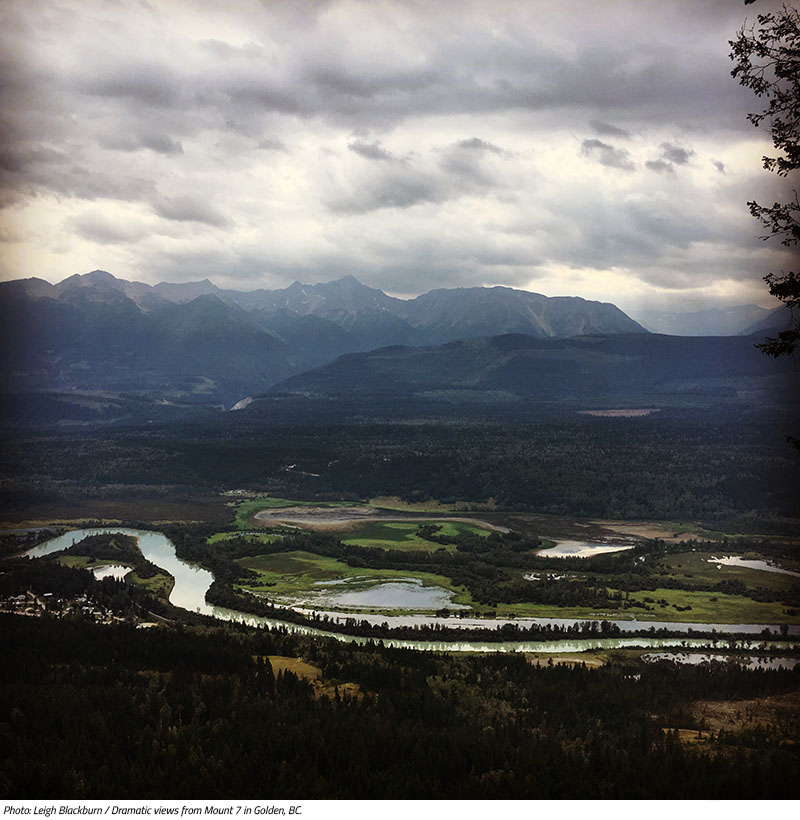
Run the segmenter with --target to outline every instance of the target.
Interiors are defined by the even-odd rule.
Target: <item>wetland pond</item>
[[[131,570],[131,568],[123,565],[102,565],[104,566],[88,567],[86,568],[91,570],[94,576],[98,580],[102,580],[103,578],[112,577],[118,580],[122,580]]]
[[[557,541],[555,546],[540,550],[535,555],[542,557],[548,557],[565,558],[572,557],[585,558],[603,554],[618,552],[633,549],[635,545],[631,544],[593,543],[567,540]]]
[[[721,558],[713,557],[707,559],[708,563],[715,563],[719,568],[723,565],[753,569],[768,572],[790,575],[791,576],[800,577],[800,572],[795,572],[770,564],[763,560],[747,559],[737,556],[726,556]]]
[[[280,627],[295,632],[363,643],[369,639],[335,633],[309,626],[243,613],[235,610],[209,605],[204,597],[214,578],[210,571],[177,558],[173,544],[163,533],[117,527],[73,530],[49,540],[26,552],[27,557],[37,558],[64,550],[90,535],[119,533],[136,537],[144,558],[174,577],[174,585],[169,597],[170,603],[177,607],[224,620],[241,622],[253,626]],[[571,652],[589,649],[608,649],[629,647],[654,648],[674,647],[689,648],[707,647],[709,639],[691,637],[663,638],[645,636],[637,637],[562,639],[547,641],[511,641],[507,642],[475,641],[419,641],[388,638],[382,642],[389,646],[436,651],[509,652],[516,651],[535,653]],[[358,618],[391,625],[432,624],[496,629],[509,622],[524,627],[533,624],[575,625],[590,620],[609,620],[624,630],[666,627],[675,631],[697,630],[752,634],[754,639],[736,641],[744,649],[750,645],[783,651],[789,644],[757,637],[767,627],[777,633],[779,626],[758,624],[693,624],[611,620],[601,615],[591,619],[523,618],[511,620],[486,620],[474,618],[442,618],[430,616],[387,616],[358,614]],[[800,634],[800,627],[794,625],[787,628],[790,635]],[[330,615],[345,618],[355,615],[339,612]]]
[[[421,580],[414,578],[401,578],[391,581],[372,583],[365,583],[364,579],[357,577],[332,581],[315,583],[315,587],[324,587],[324,590],[314,590],[305,595],[296,597],[291,603],[307,606],[355,609],[371,608],[421,610],[456,609],[466,609],[470,607],[452,602],[453,592],[441,587],[423,585]]]

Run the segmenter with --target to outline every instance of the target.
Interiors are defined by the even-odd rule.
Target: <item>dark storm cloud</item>
[[[668,142],[665,142],[660,145],[660,153],[659,157],[645,162],[645,167],[654,172],[665,174],[675,174],[675,165],[688,165],[691,160],[697,153],[692,149]]]
[[[202,198],[193,196],[179,196],[175,197],[160,197],[155,200],[152,205],[154,212],[165,219],[180,222],[196,222],[219,228],[231,226],[231,220],[212,204]]]
[[[123,170],[109,166],[107,170],[100,170],[95,163],[77,164],[66,164],[57,166],[35,166],[29,169],[28,180],[35,190],[47,190],[59,196],[89,201],[104,200],[116,200],[122,202],[131,202],[144,201],[155,193],[156,187],[152,179],[128,174]]]
[[[631,158],[630,153],[625,149],[620,149],[596,139],[583,140],[581,147],[581,155],[594,160],[604,166],[614,168],[628,172],[635,170],[635,165]]]
[[[665,173],[674,174],[674,166],[669,162],[659,159],[657,160],[650,160],[645,162],[645,167],[657,173]]]
[[[687,164],[695,154],[694,150],[670,143],[662,143],[660,147],[661,149],[661,158],[669,162],[682,165]]]
[[[331,110],[341,105],[347,110],[356,110],[355,102],[380,104],[397,97],[423,97],[441,83],[442,77],[438,72],[426,70],[410,70],[399,68],[384,70],[379,74],[364,75],[347,67],[331,63],[327,63],[300,75],[318,94],[318,99],[324,108],[326,101],[331,104]]]
[[[504,157],[506,153],[500,147],[476,137],[462,140],[447,148],[440,162],[440,166],[446,173],[461,178],[463,185],[484,188],[488,188],[497,184],[497,178],[485,160],[492,157]],[[468,193],[468,188],[461,188],[461,193]]]
[[[223,43],[203,41],[201,47],[209,63],[202,67],[137,59],[129,54],[108,54],[61,82],[81,94],[154,110],[169,109],[259,119],[269,112],[322,118],[356,127],[376,122],[395,123],[423,114],[476,114],[481,112],[604,109],[654,122],[681,121],[700,111],[710,125],[720,106],[709,106],[707,101],[736,94],[736,86],[704,64],[685,63],[676,49],[659,47],[644,39],[601,49],[575,38],[575,54],[559,53],[531,31],[510,32],[490,43],[476,37],[476,32],[433,33],[424,29],[418,45],[425,51],[421,65],[410,66],[400,55],[386,54],[384,64],[372,64],[369,71],[346,49],[317,50],[313,38],[285,56],[277,75],[271,51],[251,44],[236,48]],[[624,137],[628,130],[599,118],[592,123],[600,135]],[[277,37],[279,32],[255,32],[255,36]]]
[[[192,99],[193,106],[208,113],[221,113],[259,120],[266,114],[274,113],[296,115],[307,117],[314,113],[314,106],[308,96],[308,91],[299,84],[294,88],[294,82],[277,81],[267,74],[265,65],[261,70],[239,71],[222,69],[199,78]]]
[[[594,131],[602,136],[606,136],[627,139],[631,138],[631,134],[626,130],[609,123],[599,120],[591,120],[590,124]]]
[[[491,143],[474,136],[457,142],[431,152],[428,156],[412,155],[400,158],[385,148],[379,141],[369,142],[358,140],[348,144],[348,150],[371,162],[372,167],[356,180],[348,193],[339,192],[327,199],[329,209],[337,213],[360,214],[391,208],[403,209],[426,203],[441,203],[498,185],[496,176],[485,162],[487,157],[500,158],[507,156],[505,151]],[[436,166],[426,167],[426,161],[436,155],[440,156]]]
[[[98,138],[98,143],[101,147],[126,152],[136,151],[144,148],[165,155],[183,154],[183,147],[180,141],[176,140],[165,134],[150,134],[137,137],[130,135],[115,135]]]
[[[77,77],[76,90],[87,95],[104,98],[119,99],[135,105],[156,108],[167,108],[181,106],[187,103],[183,98],[182,88],[184,80],[179,69],[161,64],[143,63],[130,61],[125,54],[117,61],[96,68],[86,75]]]
[[[393,155],[380,146],[379,142],[368,143],[358,141],[348,144],[349,150],[361,156],[366,159],[378,161],[399,161]]]
[[[394,166],[384,173],[366,179],[358,183],[352,192],[339,194],[329,199],[327,205],[332,212],[344,214],[362,214],[385,209],[405,209],[416,205],[428,203],[439,203],[447,199],[450,194],[438,178],[409,167]]]
[[[458,148],[480,152],[488,152],[500,155],[505,153],[502,149],[497,146],[483,140],[477,137],[473,137],[473,138],[461,140],[458,144]]]
[[[285,152],[287,149],[285,145],[281,140],[272,138],[264,138],[259,141],[257,145],[259,149]]]
[[[33,144],[26,146],[6,146],[0,149],[0,170],[12,174],[20,174],[37,166],[52,165],[64,165],[70,163],[70,158],[67,153],[50,148]]]

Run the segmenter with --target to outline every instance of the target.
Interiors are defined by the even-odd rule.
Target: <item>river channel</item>
[[[223,620],[241,622],[252,626],[283,627],[290,631],[333,638],[349,642],[364,643],[371,639],[329,632],[317,628],[249,614],[209,604],[204,597],[214,578],[210,571],[176,557],[174,544],[160,532],[113,527],[72,530],[41,544],[25,553],[29,557],[36,558],[64,550],[90,535],[118,533],[136,537],[141,551],[146,559],[172,576],[175,582],[168,601],[174,606]],[[557,653],[595,649],[680,647],[684,648],[707,647],[710,639],[688,636],[684,638],[630,637],[604,638],[576,638],[542,641],[481,642],[477,641],[420,641],[388,638],[382,641],[388,646],[434,651]],[[420,615],[390,616],[334,613],[325,614],[343,619],[347,617],[395,626],[408,625],[437,625],[451,627],[497,629],[507,624],[515,624],[523,629],[534,624],[568,626],[584,623],[587,619],[529,618],[484,620],[475,618],[437,617]],[[753,634],[753,640],[737,642],[742,648],[761,647],[778,650],[786,648],[787,643],[779,641],[765,641],[757,637],[767,628],[777,633],[778,625],[750,624],[716,624],[626,621],[597,617],[615,624],[625,631],[654,628],[668,628],[674,632],[711,631],[721,632],[719,640],[725,640],[725,633]],[[800,635],[800,626],[794,625],[788,627],[788,634]]]

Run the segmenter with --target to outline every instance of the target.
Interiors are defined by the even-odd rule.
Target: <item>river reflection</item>
[[[249,614],[211,605],[205,601],[205,595],[214,578],[210,571],[177,558],[174,545],[166,536],[157,532],[116,527],[76,529],[49,540],[26,552],[29,557],[40,557],[66,549],[89,535],[119,533],[136,537],[144,557],[171,575],[175,582],[169,600],[174,606],[223,620],[239,622],[253,626],[278,627],[294,632],[328,637],[348,642],[365,643],[370,639],[330,632],[317,628]],[[683,638],[623,637],[614,638],[574,638],[552,641],[466,642],[384,639],[383,643],[388,646],[439,651],[503,652],[571,652],[589,649],[612,649],[630,647],[680,647],[684,648],[707,647],[710,639],[688,637]],[[515,624],[522,628],[533,624],[567,626],[583,623],[588,619],[557,619],[553,618],[489,620],[470,618],[443,618],[428,616],[387,616],[359,614],[329,613],[340,618],[348,617],[380,624],[385,622],[392,626],[426,625],[459,626],[474,628],[496,629],[506,624]],[[751,624],[715,624],[621,621],[604,618],[624,630],[647,629],[652,626],[677,631],[697,630],[760,635],[767,627],[777,633],[780,627]],[[737,642],[741,648],[785,649],[787,642],[754,640]],[[789,626],[788,634],[800,634],[800,626]]]
[[[175,606],[208,615],[213,615],[212,608],[205,600],[205,595],[213,580],[213,576],[210,571],[178,559],[175,554],[175,547],[167,537],[158,532],[121,528],[88,528],[67,532],[38,546],[25,553],[30,557],[39,557],[67,549],[76,543],[91,535],[119,533],[136,537],[143,556],[149,561],[173,577],[175,582],[168,601]]]

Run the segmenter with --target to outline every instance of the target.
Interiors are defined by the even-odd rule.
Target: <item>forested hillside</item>
[[[199,420],[51,430],[5,430],[0,465],[4,478],[0,498],[14,520],[37,519],[47,510],[69,517],[88,503],[102,505],[114,519],[114,499],[126,509],[135,499],[194,505],[199,495],[239,487],[302,498],[336,499],[396,495],[412,500],[432,499],[481,502],[494,497],[501,508],[586,516],[669,519],[746,520],[761,530],[771,518],[795,515],[800,480],[794,451],[785,444],[784,435],[794,429],[794,415],[715,408],[664,408],[641,417],[592,416],[569,408],[472,404],[427,400],[286,400],[279,398],[251,404],[245,411]]]
[[[696,701],[730,703],[769,696],[778,702],[799,686],[797,671],[750,672],[727,666],[687,668],[626,662],[602,668],[536,666],[523,656],[456,657],[387,649],[378,644],[347,646],[279,633],[249,632],[234,628],[141,630],[5,616],[2,621],[5,650],[0,675],[0,795],[6,798],[291,798],[409,799],[662,798],[798,798],[800,764],[790,717],[768,731],[756,721],[748,729],[710,728],[691,706]]]

